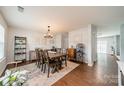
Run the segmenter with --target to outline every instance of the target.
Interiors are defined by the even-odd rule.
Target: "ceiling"
[[[1,5],[0,10],[1,12],[5,18],[9,26],[14,27],[39,31],[46,31],[48,25],[52,25],[51,26],[52,31],[58,32],[65,31],[69,31],[83,27],[88,25],[89,24],[94,24],[99,26],[103,25],[120,24],[124,23],[124,7],[122,6],[109,6],[111,7],[103,6],[49,6],[51,7],[44,6],[40,7],[36,6],[24,6],[24,12],[22,13],[18,11],[16,6],[10,6],[2,7]]]

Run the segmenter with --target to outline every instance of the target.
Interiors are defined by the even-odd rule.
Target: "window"
[[[4,29],[0,24],[0,58],[1,60],[4,56]]]
[[[97,43],[97,52],[100,53],[107,53],[107,40],[98,40]]]

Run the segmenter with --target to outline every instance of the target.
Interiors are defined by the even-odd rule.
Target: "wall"
[[[100,37],[97,38],[98,41],[103,42],[101,41],[106,41],[107,43],[107,47],[106,52],[102,52],[102,51],[98,53],[103,53],[112,54],[113,53],[111,49],[111,46],[113,46],[115,50],[115,54],[119,56],[120,54],[120,35],[114,35],[114,36]],[[97,50],[97,52],[98,52],[98,51]]]
[[[61,48],[62,44],[61,46],[62,34],[61,33],[57,33],[54,37],[54,46],[57,48]]]
[[[89,42],[88,34],[89,36],[88,27],[86,27],[84,28],[79,29],[69,32],[69,48],[71,48],[73,46],[75,48],[77,47],[75,46],[79,43],[83,43],[85,46],[85,62],[88,63],[88,47],[89,43],[88,40]]]
[[[124,23],[122,26],[121,24],[120,31],[120,60],[124,62]]]
[[[87,36],[89,39],[90,40],[86,42],[89,42],[88,47],[88,66],[93,66],[94,62],[98,61],[97,60],[97,38],[96,40],[97,29],[95,25],[91,24],[88,25],[88,29],[89,35]]]
[[[98,36],[96,37],[106,37],[111,36],[120,35],[120,25],[116,25],[118,24],[114,25],[108,25],[98,26],[97,29],[97,34]]]
[[[119,57],[120,53],[120,35],[117,35],[116,38],[116,53]]]
[[[58,48],[62,48],[67,49],[68,47],[68,32],[60,32],[62,33],[57,33],[54,37],[54,44],[53,45]]]
[[[66,49],[67,49],[69,45],[68,40],[68,32],[64,32],[63,34],[62,32],[62,37],[61,44],[61,48]]]
[[[14,37],[17,36],[23,37],[27,37],[27,60],[29,60],[29,51],[31,50],[35,50],[35,48],[39,48],[48,49],[52,48],[52,46],[54,46],[58,48],[64,48],[68,46],[67,41],[68,38],[66,37],[68,36],[67,33],[58,33],[54,35],[53,39],[44,39],[44,34],[39,31],[28,30],[17,28],[9,27],[8,30],[9,28],[8,39],[8,51],[7,51],[9,54],[7,58],[8,62],[14,61]]]
[[[85,46],[85,62],[89,64],[91,67],[93,65],[92,62],[97,59],[96,57],[96,38],[95,40],[96,36],[95,30],[96,32],[95,25],[93,28],[93,25],[89,24],[88,26],[83,28],[79,29],[69,32],[69,49],[72,45],[75,49],[77,47],[75,46],[79,43],[83,43]],[[93,51],[94,49],[94,53]],[[95,56],[93,56],[94,54]]]
[[[8,33],[7,24],[4,19],[2,15],[0,13],[0,24],[4,27],[5,31],[5,48],[4,46],[5,51],[4,49],[4,55],[5,57],[2,61],[1,59],[0,66],[0,76],[4,70],[5,69],[7,64],[6,59],[7,55],[6,51],[7,53],[7,39],[8,35],[7,37]]]
[[[111,50],[111,46],[114,46],[115,50],[115,53],[119,55],[120,53],[120,25],[119,24],[116,24],[112,25],[108,25],[98,26],[97,29],[98,27],[97,32],[97,36],[99,40],[100,38],[104,40],[107,40],[108,42],[107,49],[107,53],[111,54],[112,53]]]
[[[100,41],[106,41],[107,43],[107,47],[106,45],[107,48],[106,53],[111,54],[112,54],[111,47],[112,45],[116,50],[116,45],[115,36],[108,36],[110,37],[105,37],[97,38],[99,42]]]
[[[92,59],[91,63],[92,61],[95,62],[97,61],[97,27],[94,25],[88,25],[90,26],[89,29],[90,31],[91,29],[91,48],[92,56],[91,54]],[[92,66],[92,63],[91,64]]]
[[[53,43],[53,41],[48,39],[44,39],[44,34],[39,31],[35,31],[22,29],[9,27],[8,43],[8,52],[9,54],[7,59],[9,62],[14,61],[14,37],[17,36],[23,37],[27,37],[27,61],[29,58],[29,51],[31,50],[35,50],[35,48],[41,48],[46,49],[47,48],[48,49],[52,47]]]

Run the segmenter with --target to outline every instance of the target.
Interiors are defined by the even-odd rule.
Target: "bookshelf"
[[[26,37],[21,37],[15,36],[15,40],[14,53],[14,60],[17,61],[22,61],[22,62],[26,61],[26,53],[27,41]]]

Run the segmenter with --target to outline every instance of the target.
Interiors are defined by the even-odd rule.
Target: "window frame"
[[[5,57],[5,31],[4,27],[0,24],[0,31],[2,28],[3,34],[3,40],[0,40],[4,42],[0,42],[3,43],[3,50],[2,57],[0,59],[0,63]]]

